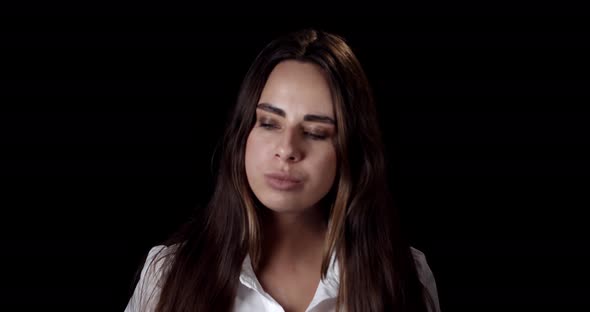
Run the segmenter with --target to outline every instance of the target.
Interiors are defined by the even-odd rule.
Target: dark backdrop
[[[586,303],[589,253],[585,214],[589,173],[588,54],[588,21],[575,10],[564,13],[545,6],[545,16],[535,15],[536,6],[517,11],[489,11],[483,5],[470,12],[440,5],[399,11],[360,5],[339,11],[309,11],[307,15],[266,15],[258,11],[246,13],[239,6],[227,14],[209,15],[195,7],[185,9],[153,6],[120,7],[75,7],[75,13],[45,4],[19,10],[20,16],[4,16],[0,22],[2,55],[0,74],[0,141],[2,278],[1,303],[11,310],[35,310],[41,307],[78,310],[122,311],[132,290],[133,279],[149,248],[168,236],[195,208],[205,204],[212,189],[211,158],[242,78],[257,53],[277,34],[313,25],[343,35],[356,52],[374,87],[385,137],[393,191],[413,245],[424,251],[436,278],[442,311],[523,310],[532,311],[544,308],[561,311],[580,310]]]

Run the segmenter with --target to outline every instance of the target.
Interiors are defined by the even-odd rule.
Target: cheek
[[[247,139],[245,151],[245,163],[247,171],[250,168],[254,158],[255,158],[253,154],[256,149],[255,148],[252,136],[252,133],[250,133]]]
[[[332,173],[332,180],[336,174],[336,171],[338,163],[337,159],[336,152],[337,151],[333,150],[330,156],[330,161]]]
[[[245,151],[245,160],[246,170],[252,170],[256,168],[261,160],[261,156],[264,152],[264,145],[262,141],[254,132],[251,132],[247,139]]]
[[[319,162],[318,167],[321,170],[317,170],[317,172],[322,172],[322,176],[325,184],[332,184],[336,175],[337,164],[337,160],[335,148],[331,148],[326,151],[323,156],[321,161]]]

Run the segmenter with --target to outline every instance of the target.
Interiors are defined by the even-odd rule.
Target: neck
[[[263,242],[262,265],[272,265],[304,266],[316,264],[321,258],[326,229],[326,225],[319,208],[314,207],[299,213],[278,213],[266,208],[262,219],[263,223]]]

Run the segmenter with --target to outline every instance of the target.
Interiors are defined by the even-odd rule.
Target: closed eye
[[[327,137],[327,135],[323,134],[314,133],[306,131],[302,131],[304,136],[313,140],[325,140]],[[278,129],[280,127],[272,123],[264,122],[260,121],[262,122],[259,122],[259,127],[268,130]]]
[[[260,126],[261,127],[266,129],[270,129],[277,128],[275,125],[268,123],[262,123],[261,121]]]
[[[325,135],[321,135],[308,132],[304,132],[304,136],[305,134],[308,138],[309,137],[314,140],[322,140],[326,139],[326,137]]]

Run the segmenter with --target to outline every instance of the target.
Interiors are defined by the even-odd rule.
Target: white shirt
[[[164,254],[171,251],[168,247],[161,245],[153,247],[149,252],[146,261],[141,273],[140,279],[124,312],[151,312],[155,310],[161,289],[161,282],[162,261],[158,261],[161,257],[152,262],[158,253]],[[249,312],[253,311],[268,312],[284,312],[283,308],[262,288],[253,270],[249,256],[243,261],[239,284],[233,312]],[[325,279],[320,281],[313,298],[305,312],[334,312],[339,284],[339,273],[338,264],[333,254]],[[424,253],[412,247],[411,250],[416,263],[419,279],[432,299],[434,306],[428,306],[428,312],[440,312],[437,289],[434,277],[428,265]]]

